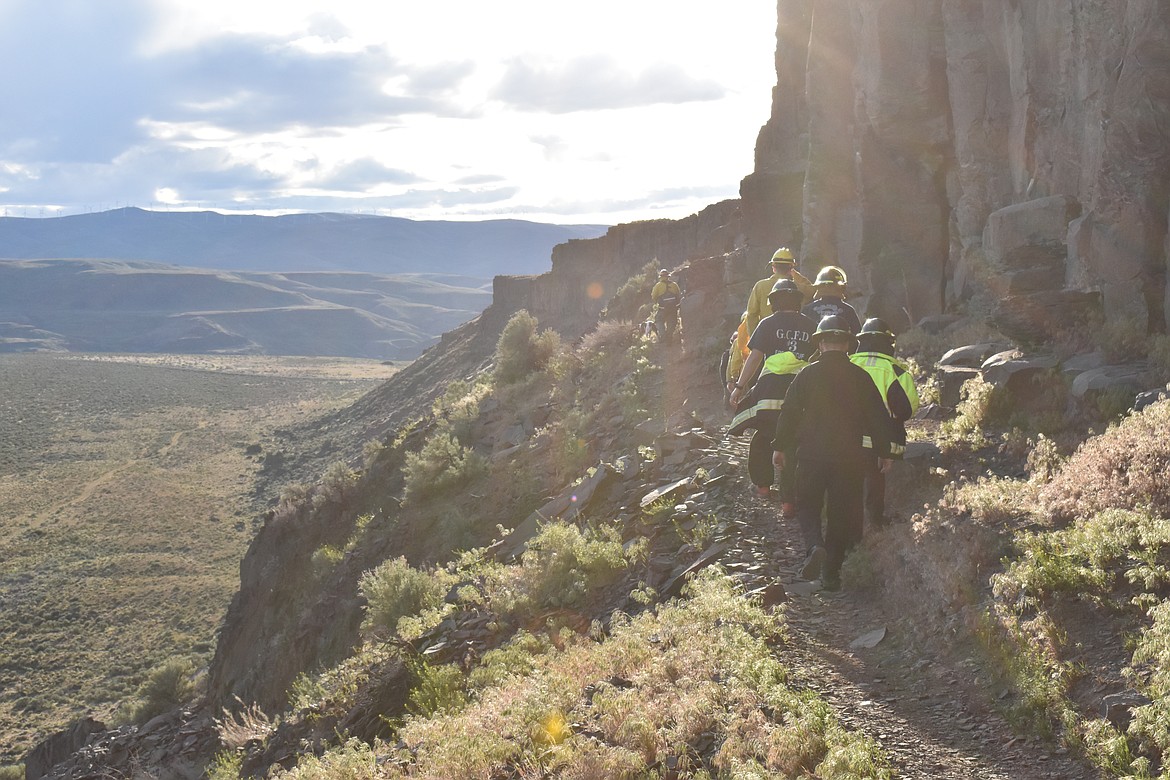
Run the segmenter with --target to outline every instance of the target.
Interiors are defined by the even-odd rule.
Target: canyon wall
[[[1106,321],[1127,320],[1151,333],[1166,330],[1167,226],[1170,208],[1170,4],[1157,0],[784,0],[778,3],[777,81],[771,115],[757,141],[755,170],[740,185],[747,254],[760,261],[781,243],[799,250],[802,271],[811,276],[824,264],[840,264],[850,275],[850,290],[860,309],[903,329],[926,316],[960,308],[982,289],[1000,323],[1044,336],[1094,309]],[[1044,309],[1046,317],[1012,317]]]

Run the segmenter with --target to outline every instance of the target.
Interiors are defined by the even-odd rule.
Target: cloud
[[[344,50],[311,51],[290,38],[253,34],[225,34],[198,41],[187,47],[144,54],[157,10],[150,3],[133,0],[99,4],[73,0],[51,3],[6,0],[0,13],[0,50],[11,67],[0,85],[0,159],[27,162],[46,160],[105,163],[132,146],[148,142],[147,123],[199,122],[235,133],[275,132],[293,126],[351,127],[366,123],[390,123],[407,114],[466,116],[468,111],[451,100],[451,94],[474,67],[468,61],[409,67],[379,47]],[[384,90],[389,82],[399,87],[395,95]],[[320,27],[330,23],[324,16],[315,22]]]
[[[370,47],[357,51],[311,52],[290,43],[252,35],[232,35],[214,39],[195,49],[166,55],[156,64],[169,75],[168,82],[175,85],[157,108],[157,118],[167,121],[200,121],[240,132],[271,132],[297,125],[344,127],[391,120],[405,114],[424,113],[442,115],[462,113],[439,98],[424,92],[390,96],[382,88],[387,82],[400,77],[407,85],[416,77],[428,83],[452,77],[452,69],[438,75],[432,68],[418,74],[401,66],[380,48]]]
[[[367,158],[349,162],[323,175],[314,182],[314,187],[329,190],[349,190],[362,191],[381,184],[414,184],[420,181],[419,177],[407,171],[391,168],[376,160]]]
[[[589,55],[553,65],[541,65],[517,59],[510,61],[502,78],[491,96],[516,108],[558,114],[578,111],[627,108],[667,103],[681,103],[718,100],[726,95],[726,90],[714,81],[695,79],[678,66],[662,63],[649,66],[637,73],[631,73],[621,67],[614,57],[607,55]]]

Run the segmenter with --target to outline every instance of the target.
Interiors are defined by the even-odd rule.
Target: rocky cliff
[[[778,4],[777,84],[771,117],[758,138],[755,171],[742,182],[741,193],[748,252],[757,261],[780,242],[798,246],[806,271],[834,262],[849,271],[854,294],[867,309],[902,329],[926,315],[961,306],[984,287],[998,303],[994,314],[1020,330],[1052,331],[1094,311],[1106,321],[1128,321],[1152,333],[1165,330],[1168,199],[1170,178],[1170,5],[1156,0],[787,0]],[[1016,314],[1044,307],[1050,316],[1019,319]]]
[[[1133,320],[1152,331],[1163,330],[1170,151],[1165,132],[1170,125],[1170,6],[1155,2],[964,0],[785,0],[778,4],[777,81],[771,115],[758,136],[755,170],[742,181],[740,201],[722,201],[683,221],[656,220],[612,227],[604,236],[557,245],[548,274],[496,277],[492,305],[479,319],[459,329],[362,402],[329,430],[332,437],[351,431],[354,442],[384,437],[426,409],[448,381],[480,371],[509,315],[522,308],[571,339],[585,332],[621,285],[651,261],[669,268],[689,266],[693,299],[705,298],[701,317],[686,318],[689,348],[722,339],[721,323],[736,316],[748,284],[764,274],[766,261],[780,243],[798,248],[806,273],[833,262],[847,269],[860,311],[885,317],[900,330],[929,315],[961,307],[979,291],[989,292],[1000,320],[1033,337],[1067,326],[1074,314]],[[251,654],[266,641],[239,629],[267,609],[243,588],[228,616],[211,680],[221,702],[233,694],[275,697],[296,667],[320,658],[312,647],[273,680],[239,686],[239,669],[265,676]],[[242,566],[243,582],[283,568],[262,533]],[[321,540],[302,540],[286,525],[282,540],[305,553]]]

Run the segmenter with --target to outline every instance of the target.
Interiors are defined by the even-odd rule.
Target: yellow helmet
[[[790,249],[786,247],[779,247],[774,253],[768,264],[770,265],[776,263],[790,263],[795,265],[795,259]]]

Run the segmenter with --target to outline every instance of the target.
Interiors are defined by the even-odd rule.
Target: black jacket
[[[775,450],[788,450],[795,444],[798,460],[808,459],[856,464],[861,462],[872,452],[882,457],[890,457],[890,443],[894,436],[893,422],[872,379],[865,370],[851,363],[846,352],[828,351],[796,375],[789,387],[778,416],[773,446]],[[867,437],[873,449],[865,448]]]
[[[859,333],[861,326],[860,319],[855,309],[843,299],[831,297],[815,299],[803,308],[801,312],[818,324],[824,316],[840,316],[846,318],[852,329],[853,334]]]

